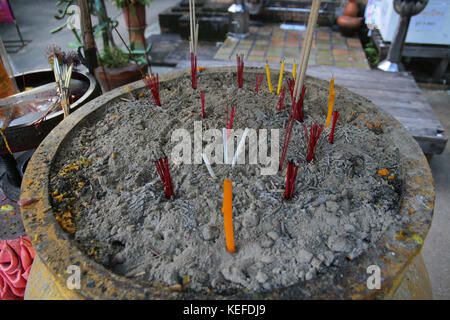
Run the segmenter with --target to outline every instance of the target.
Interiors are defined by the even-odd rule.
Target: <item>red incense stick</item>
[[[295,103],[295,115],[295,119],[301,122],[303,122],[303,104],[306,88],[303,84],[301,95],[299,101],[295,102],[293,98],[293,103]]]
[[[229,137],[230,129],[231,131],[234,120],[236,108],[236,106],[233,107],[232,105],[230,113],[229,111],[229,106],[227,103],[227,138]]]
[[[243,86],[243,79],[244,61],[244,55],[238,55],[237,53],[236,57],[237,65],[238,83],[238,88],[242,88]]]
[[[308,163],[314,159],[315,159],[315,154],[318,141],[321,133],[322,133],[323,129],[323,125],[314,124],[310,124],[310,134],[308,135],[307,125],[304,125],[304,130],[306,138],[308,148],[308,152],[307,157],[306,159]]]
[[[285,97],[285,89],[284,86],[280,94],[278,102],[276,106],[276,110],[283,110],[284,101]]]
[[[280,159],[279,169],[282,170],[284,165],[284,162],[286,155],[290,139],[293,125],[294,121],[295,104],[293,104],[291,108],[289,119],[285,134],[283,146],[281,160]]]
[[[291,199],[293,195],[294,187],[297,174],[298,168],[291,159],[288,163],[287,167],[286,180],[286,186],[284,196],[284,198],[289,199]]]
[[[295,85],[295,81],[292,79],[288,79],[287,82],[288,86],[290,91],[291,99],[293,99],[293,94]]]
[[[146,74],[148,75],[144,76],[142,80],[143,80],[147,87],[151,92],[154,98],[156,106],[161,106],[161,104],[159,94],[159,76],[157,73],[156,76]]]
[[[163,183],[165,191],[165,195],[168,200],[171,196],[175,196],[172,183],[168,165],[168,160],[167,156],[164,158],[162,158],[154,161],[155,166],[162,183]]]
[[[256,77],[256,81],[255,92],[259,92],[260,86],[263,80],[264,74],[261,74],[257,73]]]
[[[334,140],[334,138],[335,126],[339,116],[339,111],[334,111],[333,114],[333,118],[331,131],[329,137],[329,143],[333,144]]]
[[[205,100],[204,91],[201,91],[201,96],[202,112],[202,117],[205,118]]]
[[[197,56],[193,54],[195,53],[193,52],[192,51],[190,55],[191,59],[191,84],[193,89],[196,90],[197,88]]]

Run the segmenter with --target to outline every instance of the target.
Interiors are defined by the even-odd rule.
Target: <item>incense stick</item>
[[[226,164],[228,163],[227,148],[227,129],[225,128],[223,128],[223,139],[224,155],[224,164]]]
[[[245,128],[243,135],[240,141],[237,149],[233,159],[232,162],[232,167],[233,169],[237,161],[237,159],[239,155],[242,150],[242,149],[245,144],[245,140],[248,133],[248,128]]]
[[[199,25],[196,21],[195,10],[195,0],[189,0],[190,26],[190,34],[189,43],[190,47],[191,69],[191,84],[193,89],[197,89],[197,63],[198,45],[198,41]]]
[[[125,46],[129,54],[131,59],[135,62],[137,67],[141,74],[141,77],[144,78],[145,76],[143,72],[139,66],[139,64],[132,53],[130,49],[123,38],[117,29],[118,28],[114,28],[114,29],[121,40],[122,42]],[[150,71],[152,75],[152,73],[151,68],[150,66]]]
[[[225,232],[226,246],[227,250],[231,253],[235,252],[234,236],[233,231],[232,208],[232,181],[225,179],[223,186],[224,191],[223,200],[223,204],[222,211],[224,215],[224,226]]]
[[[213,179],[217,179],[217,177],[214,172],[212,168],[208,158],[207,157],[203,152],[201,155],[204,161],[206,166],[209,173]]]
[[[298,101],[300,93],[300,90],[303,86],[303,84],[309,59],[310,52],[316,24],[317,22],[321,0],[314,0],[312,3],[311,10],[308,21],[307,32],[307,36],[305,40],[305,43],[302,49],[301,55],[301,59],[300,64],[301,62],[300,70],[297,74],[296,84],[294,91],[294,100]]]

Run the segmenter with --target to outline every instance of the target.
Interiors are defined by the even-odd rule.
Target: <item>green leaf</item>
[[[66,27],[68,22],[67,20],[64,24],[50,31],[51,34],[53,34],[60,31]]]
[[[69,49],[70,48],[78,49],[78,48],[83,46],[84,45],[80,42],[76,41],[77,42],[69,43],[66,45]]]
[[[150,42],[147,46],[145,50],[146,53],[150,53],[150,51],[152,48],[152,43]]]

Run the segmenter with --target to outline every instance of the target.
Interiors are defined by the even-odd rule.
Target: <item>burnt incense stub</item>
[[[424,168],[419,181],[410,171],[413,165],[416,173],[424,158],[415,142],[399,124],[363,98],[337,86],[334,107],[340,116],[334,128],[333,143],[328,142],[332,128],[324,126],[328,109],[328,82],[306,77],[303,104],[303,122],[292,120],[294,107],[277,110],[278,96],[269,92],[266,81],[255,93],[257,69],[243,72],[242,88],[238,88],[236,67],[198,73],[197,90],[192,88],[190,71],[159,82],[161,106],[157,106],[151,94],[143,84],[134,90],[135,100],[126,99],[128,91],[103,101],[104,105],[65,126],[73,126],[50,154],[49,173],[48,197],[51,210],[44,211],[55,219],[76,252],[81,251],[89,265],[95,262],[103,266],[87,270],[88,274],[103,274],[108,278],[105,297],[129,281],[134,289],[125,290],[127,296],[175,298],[312,298],[316,297],[353,298],[368,296],[374,293],[366,288],[367,266],[380,265],[385,289],[422,245],[412,239],[425,238],[429,223],[410,204],[420,186],[422,202],[432,209],[434,194],[422,193],[431,188]],[[234,253],[227,251],[222,209],[224,179],[232,182],[232,210]],[[166,186],[155,168],[155,155],[167,154],[172,188]],[[228,164],[223,164],[223,130],[231,129],[227,143],[234,143],[234,151],[228,151]],[[245,128],[248,135],[235,168],[230,164]],[[292,122],[289,144],[285,153],[286,165],[280,171],[280,163],[287,127]],[[87,297],[97,290],[95,286],[81,290]],[[202,113],[202,91],[206,99],[206,118]],[[212,176],[203,161],[206,157],[211,164]],[[292,104],[290,95],[286,95],[286,106]],[[49,259],[50,268],[57,268],[53,259]],[[26,186],[24,196],[33,197]],[[47,240],[37,244],[37,251]],[[409,147],[399,141],[409,141]]]

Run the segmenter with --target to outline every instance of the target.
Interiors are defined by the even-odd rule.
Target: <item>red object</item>
[[[171,196],[175,196],[172,183],[168,165],[168,159],[167,157],[154,161],[154,163],[157,171],[164,186],[166,199],[167,198],[168,200]]]
[[[285,95],[285,89],[284,86],[280,94],[278,102],[276,106],[276,110],[283,110],[284,101]]]
[[[303,84],[301,95],[299,101],[295,102],[294,99],[293,100],[293,104],[295,103],[295,119],[301,122],[303,122],[303,104],[306,88]]]
[[[236,55],[237,65],[238,83],[238,88],[242,88],[243,86],[243,79],[244,61],[244,55],[238,56],[240,55]]]
[[[308,163],[314,159],[315,159],[315,154],[318,141],[321,133],[322,133],[323,129],[323,125],[314,124],[310,124],[310,134],[308,135],[307,125],[304,125],[304,130],[306,138],[308,148],[308,152],[307,157],[306,159]]]
[[[264,74],[261,74],[257,73],[256,78],[256,82],[255,91],[258,92],[259,92],[260,86],[263,80]]]
[[[157,106],[161,106],[161,104],[159,94],[159,76],[157,73],[156,76],[147,74],[143,79],[143,80],[147,87],[151,92],[154,98],[155,102]]]
[[[14,17],[10,8],[9,4],[7,0],[0,0],[0,23],[14,23]]]
[[[293,195],[295,181],[296,179],[298,168],[294,163],[292,160],[288,162],[286,177],[286,186],[284,196],[284,198],[289,199],[291,199]]]
[[[292,79],[288,79],[287,82],[290,92],[291,96],[292,101],[293,99],[293,93],[295,85],[295,81]]]
[[[236,106],[232,107],[234,106],[231,107],[231,112],[229,112],[229,106],[227,103],[227,138],[229,137],[229,133],[232,128],[232,127],[234,120],[236,108]]]
[[[202,112],[202,117],[205,118],[205,102],[204,91],[201,91],[201,96]]]
[[[35,126],[36,130],[39,126],[52,111],[53,110],[48,110],[44,116],[38,119],[32,123]]]
[[[293,125],[294,121],[295,104],[293,102],[291,109],[288,124],[286,130],[283,146],[281,159],[279,167],[280,170],[282,170],[284,165],[284,162],[286,155],[290,139]]]
[[[24,236],[17,239],[5,240],[0,241],[0,300],[22,300],[24,296],[26,285],[34,258],[35,258],[35,252],[28,237]]]
[[[334,111],[333,114],[333,118],[331,131],[329,137],[329,143],[333,144],[334,140],[334,138],[335,126],[339,116],[339,111]]]
[[[26,206],[38,200],[34,198],[21,198],[17,203],[18,205],[22,207],[22,206]]]
[[[197,70],[198,72],[197,63],[197,57],[196,55],[195,57],[193,52],[191,52],[191,81],[192,87],[195,91],[197,88]]]

